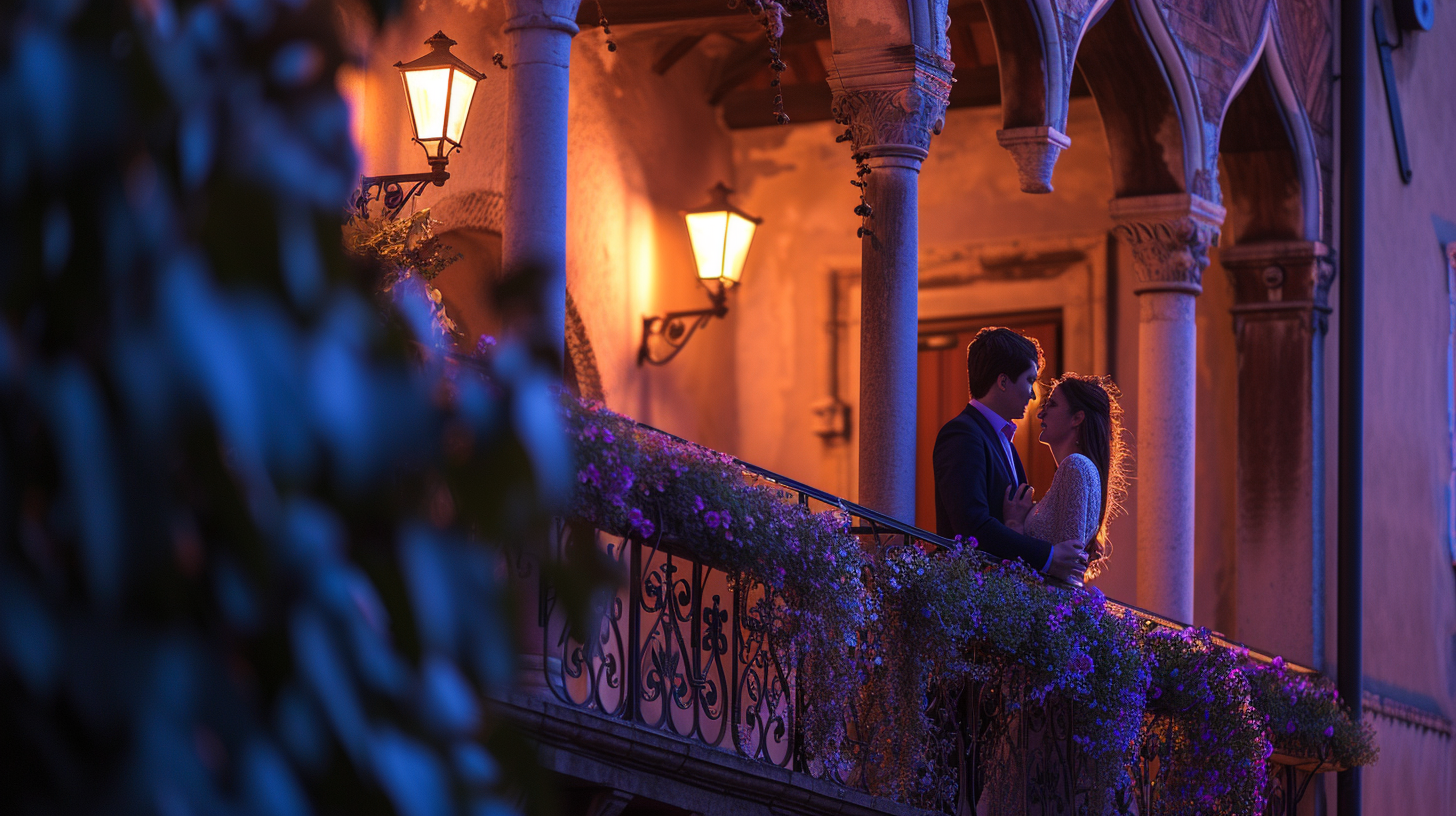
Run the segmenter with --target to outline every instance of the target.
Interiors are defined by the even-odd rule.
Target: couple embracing
[[[979,549],[1004,559],[1017,559],[1050,576],[1079,585],[1090,566],[1094,575],[1110,552],[1104,541],[1104,528],[1121,489],[1120,462],[1122,454],[1116,389],[1104,378],[1068,374],[1053,385],[1038,414],[1041,443],[1049,446],[1058,466],[1048,493],[1036,502],[1014,445],[1015,421],[1023,417],[1045,361],[1038,343],[1008,328],[981,329],[966,349],[970,404],[939,431],[933,451],[937,534],[946,537],[976,538]]]

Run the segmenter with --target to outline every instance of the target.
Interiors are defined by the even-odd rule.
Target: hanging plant
[[[394,219],[355,218],[344,224],[343,235],[345,249],[355,256],[377,262],[384,271],[377,288],[380,294],[388,298],[396,298],[418,291],[423,297],[436,330],[445,338],[460,334],[457,324],[448,315],[443,304],[443,295],[431,282],[448,266],[461,257],[459,253],[447,254],[448,247],[441,246],[434,234],[435,221],[430,217],[430,210],[426,208],[406,216]]]
[[[890,737],[870,760],[883,769],[881,781],[887,792],[905,798],[954,783],[937,777],[923,756],[931,737],[925,702],[931,676],[969,681],[997,680],[1011,671],[1022,671],[1030,705],[1044,703],[1052,694],[1078,702],[1072,739],[1092,757],[1093,785],[1104,791],[1128,785],[1127,767],[1133,759],[1143,715],[1143,699],[1148,677],[1138,645],[1137,628],[1129,612],[1113,610],[1100,592],[1052,586],[1019,562],[991,563],[972,548],[929,555],[914,547],[895,548],[875,568],[873,585],[880,593],[879,618],[871,622],[871,640],[877,651],[869,657],[870,693],[879,697],[874,707],[897,718]]]
[[[1260,813],[1265,805],[1264,792],[1268,778],[1266,763],[1274,750],[1265,733],[1264,719],[1252,705],[1250,687],[1235,652],[1215,642],[1207,629],[1191,627],[1180,631],[1154,629],[1144,634],[1143,649],[1151,674],[1147,697],[1147,750],[1158,757],[1158,778],[1153,783],[1160,812],[1175,816],[1215,816]]]
[[[843,749],[848,702],[858,698],[859,678],[853,652],[866,619],[868,596],[861,581],[864,564],[857,541],[848,531],[848,518],[837,512],[816,512],[782,499],[775,487],[749,482],[730,456],[639,427],[630,419],[565,393],[561,396],[567,432],[574,441],[577,456],[576,489],[570,513],[604,531],[654,544],[669,541],[730,576],[740,573],[782,594],[786,603],[780,623],[794,659],[804,698],[816,701],[802,712],[808,753],[835,773],[845,768]]]
[[[1344,769],[1373,764],[1379,756],[1371,724],[1354,721],[1330,679],[1319,675],[1290,672],[1282,658],[1277,658],[1270,664],[1246,667],[1243,671],[1251,690],[1251,700],[1256,711],[1265,719],[1267,737],[1279,754],[1307,760],[1315,760],[1328,768]]]

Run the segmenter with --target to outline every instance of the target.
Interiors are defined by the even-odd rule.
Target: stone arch
[[[1218,138],[1229,106],[1253,73],[1272,31],[1273,7],[1270,0],[1225,0],[1207,7],[1209,14],[1200,16],[1184,5],[1163,0],[1116,0],[1086,33],[1076,59],[1097,102],[1108,138],[1117,198],[1188,193],[1216,206],[1222,198],[1218,182]]]
[[[827,4],[833,49],[840,53],[867,50],[882,50],[911,46],[945,59],[949,59],[949,41],[946,34],[949,0],[845,0]]]
[[[1116,0],[1085,36],[1076,60],[1096,102],[1107,137],[1116,198],[1190,192],[1190,165],[1196,167],[1197,147],[1189,144],[1188,111],[1194,107],[1187,77],[1180,71],[1167,71],[1132,0]],[[1197,126],[1191,129],[1196,138]]]
[[[1322,184],[1312,127],[1289,78],[1275,38],[1271,38],[1248,81],[1228,107],[1219,143],[1221,163],[1227,176],[1228,215],[1225,230],[1234,245],[1273,241],[1317,241],[1322,237]]]
[[[465,231],[488,236],[493,240],[486,242],[483,250],[495,254],[496,268],[500,268],[500,240],[504,224],[504,198],[501,192],[474,190],[445,196],[431,208],[431,215],[440,223],[436,231],[443,236],[452,231]],[[604,399],[603,386],[589,334],[568,286],[565,298],[566,324],[566,354],[563,363],[563,381],[569,390],[586,399],[600,401]]]

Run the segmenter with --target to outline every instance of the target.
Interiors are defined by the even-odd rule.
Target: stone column
[[[911,524],[915,519],[915,485],[918,309],[918,175],[932,135],[941,129],[950,89],[950,64],[928,52],[910,46],[882,51],[836,53],[830,79],[835,120],[848,126],[855,158],[871,172],[862,177],[870,215],[865,218],[862,239],[862,299],[858,502]]]
[[[1235,631],[1230,634],[1247,644],[1318,668],[1323,666],[1325,541],[1324,520],[1324,340],[1328,327],[1328,293],[1334,275],[1329,248],[1318,242],[1291,241],[1241,245],[1222,251],[1220,259],[1234,285],[1236,305],[1232,308],[1238,353],[1238,400]]]
[[[1136,430],[1137,518],[1137,589],[1139,605],[1182,622],[1192,622],[1193,606],[1196,349],[1195,298],[1201,291],[1201,277],[1224,216],[1223,208],[1195,195],[1175,194],[1114,199],[1110,206],[1117,236],[1130,246],[1134,259],[1139,307],[1138,426]]]
[[[510,17],[503,28],[509,39],[508,69],[504,72],[507,83],[507,112],[505,200],[502,259],[505,271],[534,267],[546,276],[542,319],[545,329],[564,355],[566,274],[565,269],[569,58],[572,37],[579,31],[575,22],[580,0],[507,0]]]

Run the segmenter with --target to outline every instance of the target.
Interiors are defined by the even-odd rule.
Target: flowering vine
[[[912,803],[953,793],[956,768],[938,766],[928,751],[940,737],[926,713],[933,684],[989,683],[1025,689],[1020,704],[1041,704],[1053,698],[1074,702],[1071,739],[1090,760],[1080,785],[1098,797],[1127,790],[1136,767],[1155,769],[1151,788],[1161,814],[1252,814],[1262,808],[1273,751],[1347,767],[1374,762],[1376,753],[1370,728],[1353,722],[1325,678],[1292,674],[1279,659],[1269,666],[1249,666],[1247,651],[1226,648],[1205,629],[1174,630],[1140,624],[1133,611],[1108,601],[1099,590],[1052,585],[1019,562],[992,562],[973,543],[932,553],[899,544],[865,554],[842,512],[815,513],[785,500],[774,487],[753,483],[731,457],[646,429],[606,408],[562,395],[565,424],[578,449],[573,515],[601,529],[654,544],[670,541],[699,559],[782,592],[781,636],[787,638],[804,700],[805,747],[826,772],[845,780],[858,758],[871,791]],[[845,740],[850,701],[857,703],[855,749]]]
[[[872,623],[871,694],[882,695],[884,711],[898,717],[892,732],[874,758],[884,770],[882,783],[888,792],[904,796],[945,784],[925,763],[924,751],[930,737],[924,702],[931,678],[996,682],[1016,677],[1025,687],[1029,703],[1042,703],[1052,694],[1078,701],[1072,739],[1091,756],[1097,789],[1123,788],[1128,782],[1126,769],[1136,750],[1148,676],[1138,647],[1137,627],[1127,611],[1114,612],[1100,592],[1052,586],[1018,562],[994,563],[970,547],[931,555],[905,546],[892,551],[876,566],[874,587],[880,591],[880,617]]]
[[[395,219],[356,217],[345,223],[343,230],[343,246],[352,255],[378,264],[383,272],[379,285],[380,295],[391,299],[418,292],[424,296],[435,331],[442,337],[452,337],[459,333],[458,326],[446,312],[442,294],[432,283],[433,279],[448,266],[461,257],[459,253],[448,255],[434,234],[434,222],[427,208]]]
[[[1316,760],[1333,768],[1349,768],[1374,763],[1378,756],[1372,725],[1354,721],[1331,681],[1323,676],[1289,671],[1282,658],[1276,657],[1271,664],[1248,666],[1243,671],[1249,684],[1253,706],[1265,720],[1266,734],[1278,754]]]
[[[1192,627],[1179,631],[1156,628],[1144,634],[1143,649],[1151,674],[1147,697],[1148,720],[1143,752],[1161,759],[1155,784],[1162,813],[1178,816],[1259,813],[1264,807],[1268,760],[1273,751],[1260,716],[1251,703],[1249,684],[1240,668],[1239,654],[1216,643],[1207,629]]]
[[[802,712],[807,749],[831,771],[840,770],[848,702],[857,698],[859,684],[854,652],[870,598],[863,585],[864,560],[857,541],[849,532],[845,514],[815,511],[783,501],[774,487],[749,482],[731,457],[659,433],[644,431],[631,420],[599,406],[562,394],[565,425],[577,448],[576,492],[570,508],[573,515],[604,530],[644,542],[669,541],[731,576],[743,575],[783,594],[785,605],[776,621],[788,642],[804,697],[816,701]]]

